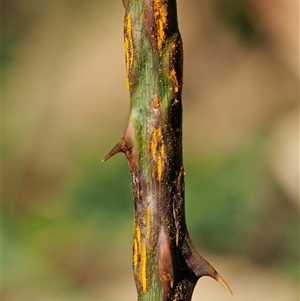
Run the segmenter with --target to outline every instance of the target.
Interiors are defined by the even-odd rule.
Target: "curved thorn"
[[[228,285],[222,277],[216,272],[216,273],[213,278],[220,284],[230,293],[233,295],[233,293],[229,286]]]
[[[126,146],[125,140],[123,137],[114,147],[101,161],[102,163],[106,161],[112,157],[116,154],[121,152],[125,153],[126,149],[127,149]]]
[[[203,276],[208,276],[214,279],[222,285],[226,290],[232,294],[233,294],[232,290],[230,288],[223,278],[221,277],[211,264],[204,259],[197,251],[192,243],[191,239],[188,237],[186,237],[183,249],[184,250],[183,255],[189,268],[190,268],[198,279],[202,277]]]

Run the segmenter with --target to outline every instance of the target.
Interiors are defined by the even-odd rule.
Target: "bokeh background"
[[[2,301],[103,300],[136,300],[135,288],[131,272],[131,246],[133,219],[133,206],[128,168],[124,157],[120,154],[104,164],[99,162],[121,137],[125,129],[129,112],[129,97],[125,87],[125,70],[123,40],[123,9],[121,1],[87,0],[2,0],[2,28],[3,189],[2,214]],[[234,292],[232,297],[212,280],[204,278],[198,283],[193,300],[298,300],[299,266],[299,152],[298,111],[299,89],[299,63],[298,0],[269,0],[178,0],[178,12],[185,53],[183,98],[184,104],[184,158],[186,173],[186,209],[188,226],[192,237],[201,253],[212,263],[229,284]]]

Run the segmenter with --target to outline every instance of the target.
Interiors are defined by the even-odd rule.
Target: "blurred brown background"
[[[20,300],[136,300],[135,289],[131,273],[132,200],[129,175],[125,160],[121,155],[104,164],[99,162],[124,133],[129,111],[129,97],[125,87],[125,69],[123,43],[123,9],[121,1],[72,0],[3,0],[2,74],[3,98],[3,143],[2,264],[3,300],[15,301]],[[234,292],[234,296],[230,296],[216,283],[209,279],[200,279],[193,299],[298,301],[299,265],[299,135],[298,128],[299,72],[299,56],[298,1],[270,0],[261,1],[255,0],[178,0],[179,23],[185,50],[183,99],[184,103],[184,158],[186,173],[186,196],[187,220],[191,235],[201,253],[212,263],[229,284]]]

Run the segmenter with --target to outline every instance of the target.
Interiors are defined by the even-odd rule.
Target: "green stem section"
[[[128,161],[132,179],[132,186],[134,201],[133,270],[139,301],[149,300],[178,301],[186,301],[191,300],[193,290],[198,279],[203,276],[210,276],[219,281],[226,289],[230,290],[226,283],[210,264],[198,254],[191,241],[186,227],[184,205],[184,171],[182,159],[182,103],[181,99],[183,54],[181,37],[178,29],[176,5],[176,0],[122,0],[125,9],[124,32],[124,38],[127,80],[127,84],[130,94],[131,106],[129,122],[125,134],[121,140],[105,158],[106,160],[118,152],[124,152]]]

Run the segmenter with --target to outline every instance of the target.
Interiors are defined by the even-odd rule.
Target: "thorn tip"
[[[185,248],[185,252],[183,254],[187,264],[197,277],[200,278],[203,276],[208,276],[214,279],[222,285],[229,293],[233,294],[232,290],[230,288],[223,278],[221,277],[211,264],[204,259],[196,250],[189,237],[188,237],[185,242],[186,244]]]
[[[216,272],[216,273],[213,278],[220,284],[230,293],[233,295],[233,293],[229,286],[228,285],[222,277]]]
[[[120,152],[124,152],[125,154],[126,148],[126,143],[124,138],[122,138],[113,148],[101,161],[101,163],[105,162],[106,161],[112,157],[116,154]]]

